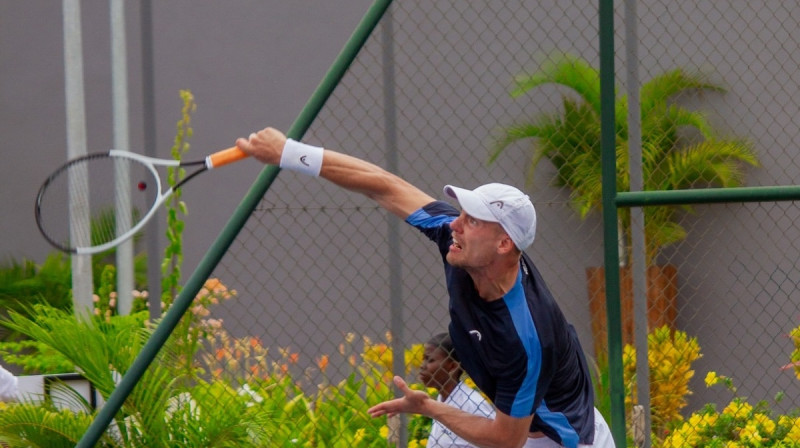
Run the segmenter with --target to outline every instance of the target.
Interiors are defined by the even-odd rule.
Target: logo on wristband
[[[320,173],[324,151],[322,147],[317,147],[301,143],[291,139],[286,139],[280,161],[280,167],[317,177]]]

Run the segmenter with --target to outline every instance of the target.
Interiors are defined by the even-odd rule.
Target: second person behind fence
[[[455,354],[452,342],[448,333],[439,333],[425,343],[423,362],[420,369],[419,379],[427,387],[436,389],[438,393],[437,400],[472,414],[478,415],[493,419],[495,414],[494,408],[479,391],[471,387],[463,380],[464,372]],[[434,419],[426,446],[428,448],[465,448],[474,446]]]

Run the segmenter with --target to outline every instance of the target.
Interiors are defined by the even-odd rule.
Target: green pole
[[[707,203],[781,201],[789,201],[800,200],[800,186],[764,186],[758,187],[714,188],[704,188],[681,190],[653,191],[619,192],[616,199],[616,204],[621,207]]]
[[[601,111],[602,184],[604,252],[608,333],[608,358],[610,385],[611,413],[611,431],[617,446],[624,447],[626,442],[622,357],[622,351],[619,266],[619,255],[617,250],[618,232],[617,227],[618,215],[615,203],[616,189],[615,82],[614,67],[614,15],[613,0],[600,0],[599,9],[599,23]]]
[[[230,219],[199,264],[153,334],[99,412],[97,416],[75,448],[89,448],[95,445],[172,332],[196,296],[276,177],[281,168],[266,165]],[[367,12],[315,91],[312,95],[287,133],[287,137],[299,140],[310,126],[327,100],[390,5],[392,0],[376,0]]]

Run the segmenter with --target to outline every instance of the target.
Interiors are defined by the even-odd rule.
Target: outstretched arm
[[[323,150],[322,164],[319,176],[343,188],[366,195],[388,211],[403,219],[407,218],[411,213],[436,199],[401,178],[369,162],[331,150]],[[279,165],[287,139],[283,133],[273,128],[266,128],[250,135],[247,139],[241,138],[236,141],[236,145],[246,153],[267,164]]]
[[[431,399],[425,392],[412,390],[408,387],[403,379],[395,376],[394,382],[403,394],[402,397],[381,403],[369,409],[369,414],[373,417],[378,417],[384,415],[395,415],[399,413],[410,413],[424,415],[440,422],[462,438],[477,446],[489,448],[494,447],[521,447],[526,443],[531,422],[533,417],[515,418],[496,410],[495,419],[490,419],[469,413],[441,402]]]

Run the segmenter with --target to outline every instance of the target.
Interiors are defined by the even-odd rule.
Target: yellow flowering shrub
[[[663,435],[670,423],[683,419],[680,412],[687,404],[687,397],[691,394],[688,385],[695,372],[692,368],[692,363],[701,357],[700,348],[696,338],[689,338],[686,333],[663,326],[652,331],[648,336],[648,360],[650,376],[650,397],[652,428],[656,436]],[[633,405],[637,404],[636,373],[636,348],[629,344],[623,348],[623,369],[626,392],[626,409],[629,415]]]
[[[790,363],[783,367],[784,370],[793,369],[797,378],[800,379],[800,326],[790,331],[789,336],[793,343],[795,348],[790,356]]]
[[[386,342],[375,343],[367,336],[363,336],[363,343],[364,347],[362,356],[363,360],[371,365],[387,372],[391,374],[393,366],[393,353],[390,346],[391,342],[391,334],[386,332]],[[414,371],[418,370],[422,363],[424,352],[424,344],[413,344],[410,349],[405,349],[404,354],[405,374],[407,375]]]
[[[706,374],[704,381],[707,387],[723,386],[734,394],[734,398],[720,411],[711,403],[686,418],[680,413],[687,405],[686,399],[691,393],[687,385],[696,372],[691,368],[693,362],[702,356],[696,338],[690,338],[683,332],[662,327],[652,332],[648,337],[648,360],[650,371],[650,392],[653,447],[660,448],[717,447],[721,448],[770,447],[800,447],[800,407],[787,415],[773,416],[766,401],[761,401],[754,405],[739,396],[731,378],[711,371]],[[636,390],[636,349],[628,344],[623,349],[623,366],[626,391],[626,406],[629,412],[632,406],[637,403]],[[792,356],[793,363],[786,367],[800,368],[800,326],[791,335],[798,349]]]
[[[718,413],[714,404],[708,404],[701,410],[692,414],[688,419],[676,425],[664,440],[660,446],[664,448],[705,447],[800,447],[800,418],[797,410],[791,415],[781,415],[774,418],[765,400],[753,405],[743,398],[736,396]],[[719,375],[712,371],[705,376],[705,383],[707,387],[723,385],[736,394],[736,389],[731,378]]]

